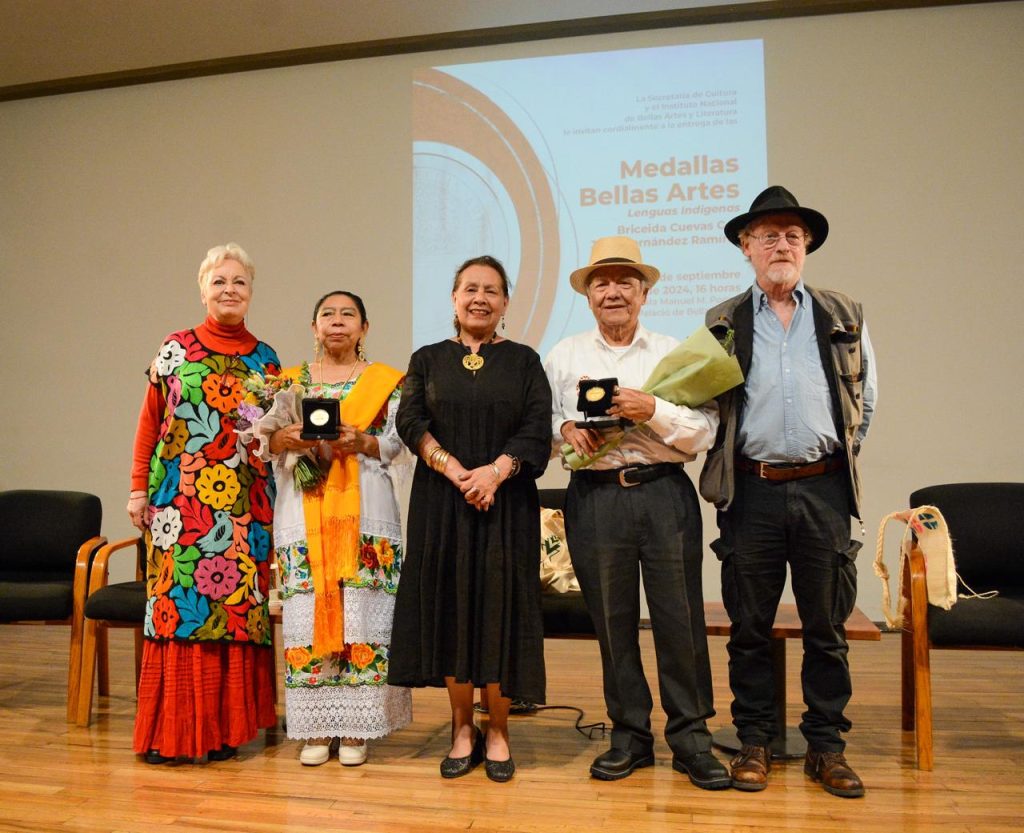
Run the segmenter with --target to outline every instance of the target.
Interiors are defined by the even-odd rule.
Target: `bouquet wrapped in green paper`
[[[743,376],[737,361],[706,327],[701,326],[660,361],[641,389],[672,404],[698,407],[743,382]],[[593,455],[580,457],[568,443],[562,445],[561,452],[568,466],[573,470],[587,467],[617,447],[628,433],[639,426],[633,425],[609,437]]]

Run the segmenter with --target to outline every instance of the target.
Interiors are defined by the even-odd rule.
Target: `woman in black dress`
[[[500,262],[485,255],[468,261],[457,271],[452,293],[457,337],[418,349],[412,356],[396,420],[400,437],[419,454],[410,503],[406,560],[396,604],[389,678],[391,685],[447,687],[452,710],[452,748],[441,764],[441,774],[448,779],[465,775],[483,760],[489,779],[509,781],[515,770],[509,749],[507,719],[511,698],[544,703],[545,683],[539,577],[539,507],[535,480],[544,470],[550,453],[550,389],[536,351],[498,336],[498,328],[509,303],[507,278]],[[486,736],[473,725],[474,687],[487,689],[489,714]]]

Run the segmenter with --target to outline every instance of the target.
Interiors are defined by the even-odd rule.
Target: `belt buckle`
[[[628,466],[619,470],[618,475],[618,481],[620,486],[624,488],[628,488],[640,485],[640,482],[627,482],[625,479],[625,475],[629,472],[636,471],[640,467],[634,466]]]
[[[756,474],[760,479],[768,479],[767,475],[765,472],[769,465],[768,463],[762,461],[758,463],[757,467]]]

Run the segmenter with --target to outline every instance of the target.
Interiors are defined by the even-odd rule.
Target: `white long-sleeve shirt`
[[[660,360],[680,343],[676,338],[651,332],[639,324],[629,347],[613,347],[604,340],[598,328],[564,339],[554,346],[544,361],[544,366],[552,391],[552,435],[555,452],[562,444],[561,426],[567,421],[581,420],[585,417],[576,407],[578,399],[577,384],[582,376],[594,379],[615,377],[621,387],[641,389]],[[640,464],[689,462],[712,446],[718,427],[718,408],[714,401],[695,409],[676,405],[655,396],[655,413],[649,421],[629,433],[619,446],[596,462],[591,468],[597,470]]]

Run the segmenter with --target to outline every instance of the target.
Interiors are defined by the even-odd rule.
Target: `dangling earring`
[[[321,344],[318,339],[314,338],[314,361],[320,361],[320,356]]]
[[[501,319],[501,328],[504,332],[506,329],[506,325],[505,316],[503,315]]]
[[[360,361],[366,361],[366,353],[363,345],[363,341],[361,338],[357,343],[356,351],[357,359]]]
[[[461,326],[456,313],[453,317],[453,323],[455,332],[458,337],[461,333]]]

